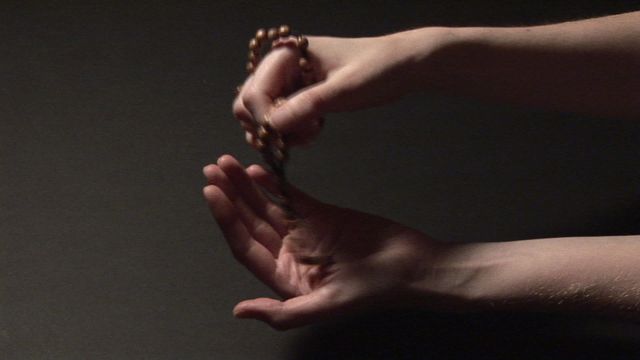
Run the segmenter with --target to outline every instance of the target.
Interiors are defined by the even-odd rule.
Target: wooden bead
[[[258,129],[257,134],[260,140],[266,141],[269,137],[269,132],[264,126],[260,126]]]
[[[274,101],[273,107],[276,108],[280,107],[284,104],[286,100],[284,98],[280,97],[278,99],[277,97]]]
[[[290,35],[290,27],[287,25],[281,25],[278,30],[279,36],[282,37],[286,37]]]
[[[257,39],[253,38],[249,41],[249,49],[254,50],[258,50],[259,48],[259,44]]]
[[[261,58],[260,54],[258,50],[253,50],[248,53],[248,59],[249,61],[254,63],[257,65]]]
[[[274,155],[277,160],[282,162],[286,160],[286,154],[281,150],[283,149],[275,149],[274,151]]]
[[[262,123],[261,121],[261,126],[264,127],[267,132],[271,132],[272,130],[271,125],[270,127],[271,118],[270,113],[265,113],[264,116]]]
[[[304,52],[305,51],[307,50],[309,43],[307,38],[303,36],[298,36],[297,39],[297,48]]]
[[[254,137],[250,131],[245,130],[245,139],[248,144],[252,146],[254,146],[255,141],[254,138]]]
[[[284,150],[285,148],[285,144],[282,138],[280,136],[276,138],[274,142],[275,147],[281,150]]]
[[[278,29],[274,28],[271,28],[268,30],[267,37],[270,40],[275,40],[278,36]]]
[[[255,37],[259,42],[261,42],[267,39],[267,32],[266,30],[261,28],[257,30]]]
[[[307,59],[303,57],[301,57],[298,62],[300,67],[303,71],[308,71],[311,69],[311,65]]]
[[[266,145],[262,140],[254,138],[254,144],[253,142],[254,147],[255,147],[260,151],[261,151],[265,150],[267,146]]]

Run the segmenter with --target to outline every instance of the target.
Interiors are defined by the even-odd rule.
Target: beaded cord
[[[303,219],[296,213],[290,198],[289,184],[286,177],[285,166],[288,159],[288,150],[285,139],[270,126],[269,114],[265,114],[264,119],[254,119],[254,133],[252,145],[260,151],[264,161],[268,166],[272,173],[276,176],[279,195],[273,195],[272,200],[284,210],[287,219],[289,228],[303,226]],[[308,39],[301,35],[292,35],[290,27],[282,24],[279,28],[259,29],[249,43],[248,61],[245,68],[249,74],[254,73],[263,57],[262,52],[267,47],[265,54],[270,50],[277,47],[288,46],[296,48],[299,52],[298,66],[300,70],[302,86],[309,86],[315,81],[312,68],[307,51],[309,43]],[[305,239],[298,238],[294,239],[290,238],[288,242],[291,250],[297,253],[298,261],[310,265],[319,265],[323,268],[334,263],[333,257],[328,254],[313,255],[305,254]],[[280,106],[285,99],[277,98],[274,102],[274,107]],[[269,49],[268,41],[272,41]],[[322,119],[318,124],[322,126]],[[235,90],[240,91],[241,86]]]
[[[272,199],[284,210],[291,226],[298,217],[291,203],[289,192],[289,184],[286,177],[285,168],[288,158],[288,149],[284,138],[270,126],[269,116],[267,113],[264,119],[254,119],[255,134],[252,145],[260,151],[264,161],[272,172],[276,177],[279,194]],[[301,72],[301,78],[304,87],[313,83],[313,72],[308,57],[307,49],[309,43],[307,38],[301,35],[292,36],[290,27],[282,24],[279,28],[257,29],[255,36],[248,43],[249,50],[246,70],[250,75],[256,70],[263,56],[263,51],[267,48],[265,54],[271,49],[282,46],[293,46],[301,53],[298,62]],[[283,100],[276,98],[275,103],[276,108]],[[269,48],[268,42],[272,42]]]

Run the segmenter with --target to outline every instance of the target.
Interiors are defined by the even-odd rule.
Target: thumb
[[[312,293],[292,298],[285,301],[281,301],[270,298],[260,298],[242,301],[236,305],[233,311],[235,317],[255,319],[265,322],[277,330],[285,330],[306,325],[319,320],[332,312],[332,307],[329,297],[319,292],[312,292]]]
[[[331,82],[324,81],[305,88],[289,97],[283,103],[278,106],[274,107],[270,115],[270,121],[272,126],[278,131],[283,134],[298,133],[315,133],[314,128],[318,127],[318,120],[329,110],[336,107],[337,92]]]

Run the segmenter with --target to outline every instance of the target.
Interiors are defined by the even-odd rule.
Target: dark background
[[[244,143],[242,132],[229,112],[234,88],[243,80],[246,43],[258,27],[287,23],[305,33],[344,36],[377,35],[419,26],[520,25],[552,22],[640,9],[639,1],[184,1],[142,2],[2,1],[0,15],[0,359],[213,359],[410,358],[493,357],[628,356],[639,353],[638,325],[566,315],[516,314],[455,315],[414,312],[373,314],[282,333],[257,322],[233,320],[232,305],[245,298],[272,294],[234,261],[201,196],[203,166],[224,153],[233,153],[246,163],[260,160]],[[537,237],[640,233],[640,122],[537,111],[448,97],[415,95],[383,108],[330,116],[324,133],[314,148],[295,151],[290,165],[291,177],[297,185],[325,201],[386,216],[420,229],[443,241],[502,241]]]

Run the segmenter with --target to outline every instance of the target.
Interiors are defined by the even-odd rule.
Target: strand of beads
[[[250,39],[248,58],[246,69],[249,74],[254,73],[264,55],[273,48],[288,46],[296,48],[300,55],[298,63],[301,73],[301,86],[308,86],[314,81],[312,67],[308,57],[308,39],[302,35],[292,36],[290,27],[282,24],[279,28],[258,29],[254,37]],[[252,145],[260,151],[264,160],[276,176],[280,193],[279,204],[285,211],[289,219],[293,220],[297,217],[290,201],[287,181],[285,174],[285,167],[288,157],[288,149],[282,136],[269,125],[269,115],[265,114],[265,119],[255,119],[255,128]],[[276,99],[274,105],[277,106],[284,100]]]
[[[269,114],[265,114],[265,119],[255,119],[254,126],[255,126],[252,145],[260,151],[264,160],[276,176],[280,196],[273,198],[284,211],[289,220],[288,224],[290,228],[303,226],[304,222],[294,211],[289,194],[289,184],[285,175],[285,166],[288,156],[288,150],[285,142],[281,135],[270,126]],[[290,27],[285,24],[277,28],[259,29],[249,43],[248,61],[246,67],[247,72],[251,74],[256,70],[263,56],[263,49],[267,48],[265,54],[271,49],[284,46],[288,46],[297,49],[300,55],[298,62],[300,73],[300,87],[311,85],[315,81],[312,68],[307,51],[309,43],[308,39],[301,35],[292,36]],[[312,265],[328,266],[334,263],[332,256],[328,254],[312,255],[306,254],[306,248],[304,239],[294,239],[289,238],[289,246],[296,255],[301,263]],[[278,107],[285,99],[277,97],[274,101],[274,107]],[[322,127],[322,118],[317,125]],[[267,47],[270,40],[271,46]]]
[[[263,56],[262,51],[266,44],[271,41],[271,47],[293,44],[300,52],[300,57],[299,64],[303,74],[303,80],[306,86],[314,80],[311,77],[312,69],[308,59],[307,47],[309,43],[307,38],[302,35],[291,36],[291,28],[287,25],[282,25],[277,28],[271,28],[267,30],[263,28],[257,30],[255,36],[249,40],[249,46],[248,61],[246,67],[247,72],[250,74],[254,72]]]

